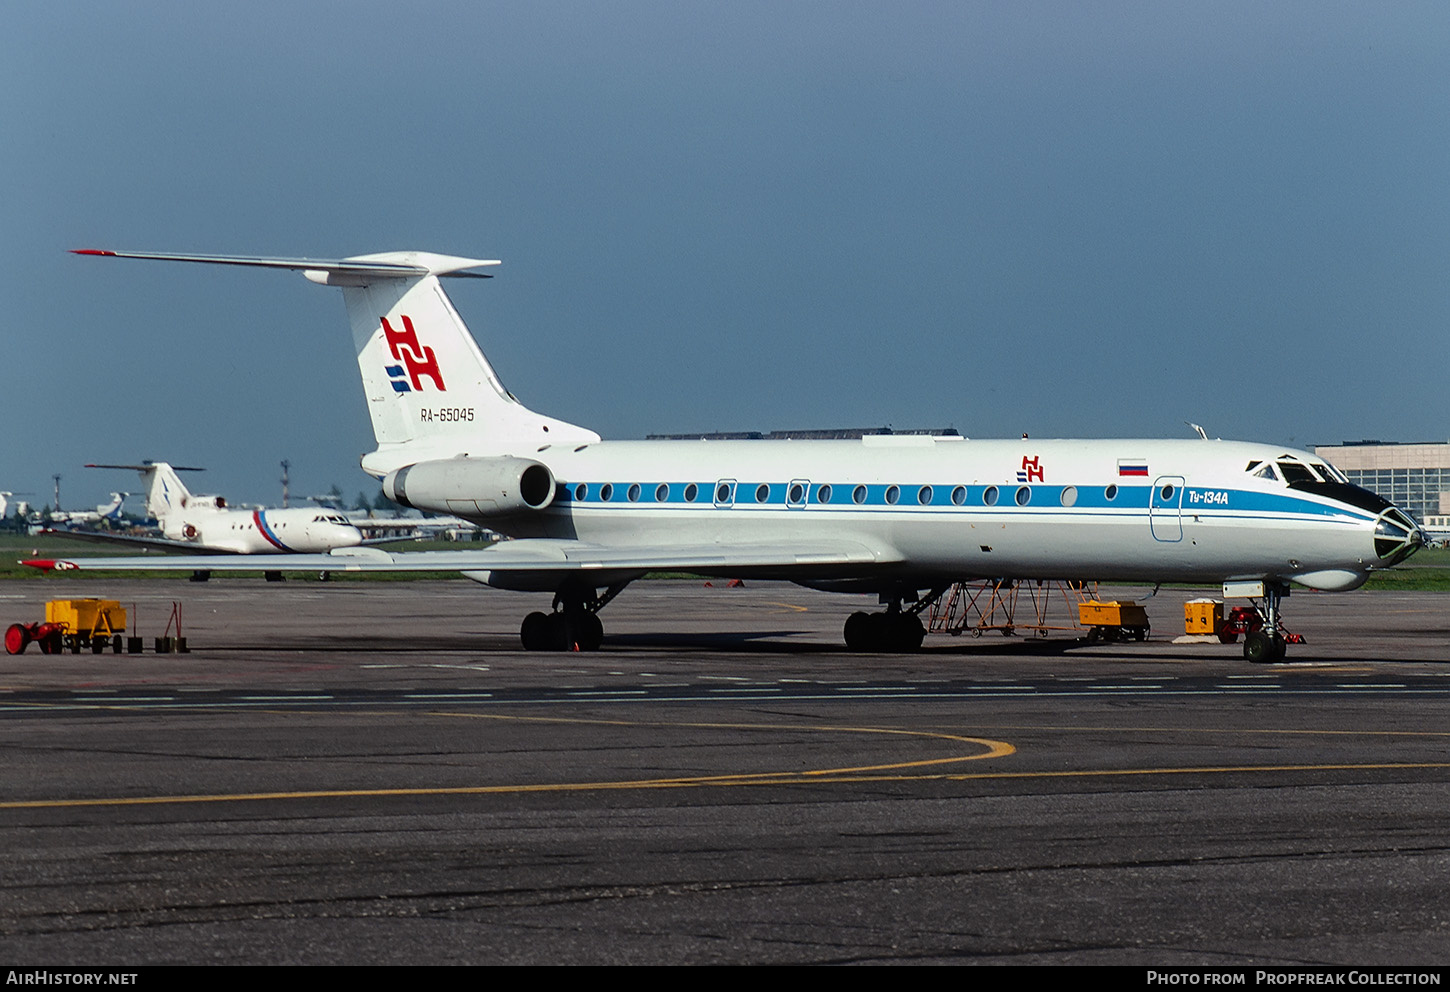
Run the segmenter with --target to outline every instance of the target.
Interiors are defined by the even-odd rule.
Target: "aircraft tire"
[[[869,613],[858,611],[847,619],[844,630],[844,636],[847,648],[853,652],[887,652],[910,653],[919,650],[925,636],[925,629],[918,616],[905,614]]]
[[[921,648],[926,632],[918,616],[913,614],[898,614],[890,618],[892,640],[894,649],[904,653],[913,653]]]
[[[602,643],[604,632],[602,622],[595,613],[585,611],[573,616],[574,640],[580,651],[597,651]]]
[[[1281,660],[1284,656],[1284,641],[1265,630],[1258,630],[1245,634],[1243,651],[1245,659],[1252,663],[1271,663]]]
[[[523,620],[520,631],[520,638],[522,646],[526,651],[536,651],[547,650],[547,636],[549,624],[549,615],[536,610],[527,615]]]

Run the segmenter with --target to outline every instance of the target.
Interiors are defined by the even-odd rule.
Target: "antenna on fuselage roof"
[[[1197,433],[1200,438],[1204,440],[1209,440],[1205,430],[1199,425],[1195,423],[1184,421],[1184,423]]]

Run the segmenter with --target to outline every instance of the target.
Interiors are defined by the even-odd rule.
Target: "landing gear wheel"
[[[547,616],[545,628],[545,645],[544,650],[557,651],[566,651],[571,649],[572,645],[570,626],[564,613],[555,612]]]
[[[914,614],[887,614],[891,621],[891,633],[894,650],[906,653],[913,653],[919,650],[924,640],[926,631],[919,617]]]
[[[546,650],[550,647],[547,642],[550,615],[536,611],[528,614],[522,622],[520,633],[521,646],[527,651],[537,651]]]
[[[1244,639],[1243,654],[1250,663],[1271,663],[1282,661],[1286,652],[1286,641],[1276,632],[1263,629],[1247,633]]]
[[[925,629],[918,615],[903,613],[867,613],[858,611],[849,617],[844,627],[844,637],[848,650],[855,652],[894,652],[909,653],[919,650],[925,637]]]
[[[603,640],[603,626],[596,614],[586,611],[555,612],[547,614],[535,611],[527,615],[521,625],[520,638],[523,648],[529,651],[567,651],[577,649],[581,651],[597,651]]]
[[[596,613],[584,612],[573,617],[574,625],[574,639],[580,651],[597,651],[601,645],[604,634],[603,625]]]
[[[871,650],[870,637],[871,615],[861,611],[851,613],[845,624],[844,631],[844,638],[848,650],[855,652],[863,652]]]

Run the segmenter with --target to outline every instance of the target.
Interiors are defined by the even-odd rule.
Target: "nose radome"
[[[1400,510],[1392,507],[1383,512],[1377,520],[1374,533],[1374,546],[1376,554],[1386,566],[1392,566],[1411,556],[1425,544],[1425,537],[1418,525]]]

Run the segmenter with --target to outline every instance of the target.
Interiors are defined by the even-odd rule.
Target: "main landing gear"
[[[522,622],[520,633],[522,647],[528,651],[597,651],[604,637],[603,625],[596,614],[624,588],[626,584],[622,583],[608,588],[602,596],[597,595],[592,586],[566,585],[555,594],[552,613],[536,611],[527,615]]]
[[[1284,660],[1288,643],[1302,644],[1304,640],[1301,635],[1287,632],[1283,627],[1280,612],[1280,600],[1289,595],[1288,586],[1266,584],[1263,603],[1254,603],[1259,623],[1244,633],[1243,651],[1245,659],[1252,663],[1274,663]]]
[[[877,652],[910,653],[920,649],[926,632],[919,615],[946,591],[944,587],[934,589],[908,607],[903,607],[904,600],[917,594],[915,589],[905,593],[882,593],[881,598],[888,608],[880,613],[855,612],[845,621],[844,634],[847,649],[854,652]]]

